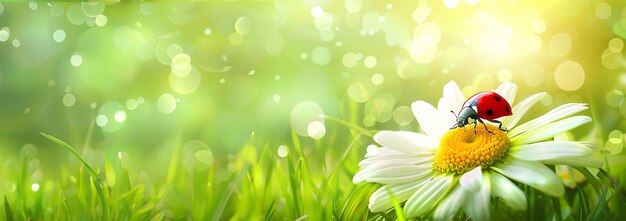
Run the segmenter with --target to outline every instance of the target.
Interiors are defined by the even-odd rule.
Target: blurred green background
[[[605,146],[611,154],[607,161],[610,173],[624,179],[624,137],[626,110],[623,92],[626,87],[626,68],[623,52],[626,35],[626,2],[587,0],[557,1],[488,0],[402,1],[347,0],[258,1],[91,3],[1,3],[0,11],[0,162],[4,162],[2,172],[15,170],[26,158],[30,169],[27,174],[0,177],[0,196],[15,192],[15,177],[26,176],[33,183],[55,182],[80,167],[79,160],[38,133],[43,132],[56,136],[74,147],[90,163],[99,169],[122,156],[136,183],[159,186],[171,172],[173,156],[181,156],[182,162],[209,167],[221,186],[230,185],[245,161],[253,166],[265,149],[278,164],[305,158],[314,183],[319,183],[335,166],[343,164],[343,197],[355,186],[349,181],[372,138],[361,136],[350,150],[356,131],[319,115],[334,117],[371,130],[420,130],[410,111],[411,101],[422,100],[435,104],[441,96],[443,85],[451,80],[457,82],[466,97],[478,91],[495,89],[501,82],[512,81],[518,85],[517,101],[544,90],[549,94],[529,113],[528,119],[567,102],[590,103],[594,123],[575,129],[570,136]]]

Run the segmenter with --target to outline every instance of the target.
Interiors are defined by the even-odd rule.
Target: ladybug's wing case
[[[477,112],[480,117],[487,120],[493,120],[504,116],[508,116],[512,114],[510,104],[503,97],[498,94],[494,92],[488,92],[475,99],[478,101]]]
[[[461,109],[465,108],[466,107],[476,107],[478,104],[478,99],[476,98],[479,98],[481,94],[482,94],[488,91],[481,91],[483,92],[479,92],[471,96],[465,101],[461,107]]]

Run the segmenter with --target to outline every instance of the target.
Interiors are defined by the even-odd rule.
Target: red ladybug
[[[485,91],[474,94],[463,103],[462,108],[458,114],[458,115],[452,111],[456,118],[456,122],[452,129],[464,126],[470,124],[469,119],[473,120],[475,134],[477,122],[482,123],[487,131],[492,134],[494,132],[488,131],[486,124],[481,120],[484,119],[499,124],[499,129],[503,131],[509,131],[502,127],[502,123],[496,119],[504,116],[508,116],[512,115],[512,110],[507,100],[495,92],[489,91]]]

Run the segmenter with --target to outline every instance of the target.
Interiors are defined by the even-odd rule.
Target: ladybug
[[[488,121],[499,124],[499,129],[503,131],[509,131],[505,128],[502,128],[502,122],[495,119],[505,116],[509,116],[512,115],[512,110],[510,105],[507,100],[497,93],[490,91],[485,91],[474,94],[463,103],[462,108],[458,114],[458,116],[454,111],[450,111],[455,115],[456,121],[455,125],[451,129],[462,127],[471,123],[474,123],[474,133],[476,133],[476,126],[478,122],[482,123],[487,131],[492,134],[495,134],[488,130],[486,125],[482,119],[488,120]],[[474,122],[468,122],[471,118]]]

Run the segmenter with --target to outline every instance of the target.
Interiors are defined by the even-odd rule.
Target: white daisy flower
[[[546,165],[565,165],[581,167],[601,167],[603,163],[602,152],[583,142],[567,141],[552,141],[554,136],[591,121],[589,116],[570,116],[588,108],[584,103],[570,103],[562,105],[541,116],[517,126],[523,115],[547,93],[543,92],[535,94],[513,106],[512,115],[500,119],[504,127],[512,130],[506,132],[491,124],[486,125],[495,134],[490,134],[482,127],[477,127],[476,135],[471,124],[464,128],[448,129],[457,122],[450,110],[458,111],[465,100],[456,82],[450,82],[444,86],[443,97],[439,101],[437,108],[424,101],[417,101],[412,104],[412,109],[419,124],[425,133],[401,131],[382,131],[375,134],[373,139],[383,147],[369,146],[364,160],[359,163],[361,169],[353,178],[354,183],[369,182],[378,183],[383,185],[370,196],[369,209],[373,212],[385,211],[393,207],[392,196],[399,202],[405,202],[403,212],[406,217],[422,217],[432,215],[435,220],[448,220],[454,216],[462,209],[473,220],[488,220],[490,216],[491,201],[492,197],[501,198],[511,209],[522,211],[527,209],[527,200],[524,193],[513,181],[525,184],[552,196],[560,196],[564,194],[564,185],[560,178]],[[505,82],[494,91],[503,96],[510,104],[514,102],[517,86],[509,82]]]

